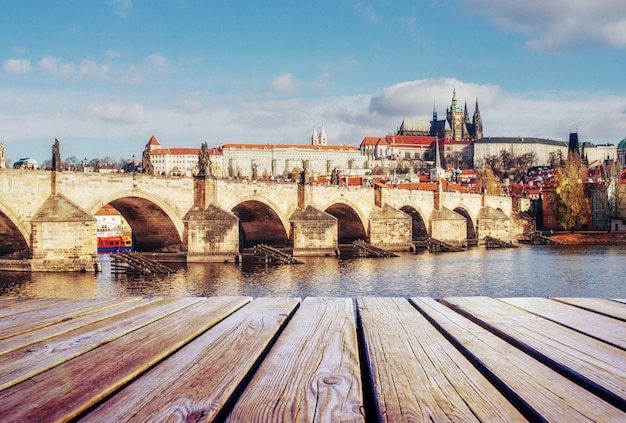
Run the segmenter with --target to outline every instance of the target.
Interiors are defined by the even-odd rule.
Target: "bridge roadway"
[[[383,187],[361,187],[233,180],[206,178],[171,178],[142,175],[36,171],[0,169],[0,258],[5,268],[7,259],[29,259],[33,270],[87,270],[97,258],[97,245],[95,213],[109,203],[122,214],[133,230],[136,251],[184,253],[189,261],[229,261],[242,250],[261,242],[293,249],[294,255],[332,255],[339,244],[365,239],[382,248],[405,250],[411,247],[412,241],[429,237],[460,243],[488,235],[512,241],[517,232],[516,215],[511,197],[425,191]]]

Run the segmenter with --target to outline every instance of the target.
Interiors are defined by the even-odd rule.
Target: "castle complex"
[[[470,140],[475,141],[483,137],[483,128],[477,99],[472,120],[470,120],[466,102],[463,110],[459,107],[456,95],[456,90],[453,90],[453,94],[451,106],[446,111],[446,118],[443,120],[438,120],[436,105],[433,108],[433,117],[431,121],[417,120],[410,120],[404,119],[396,135],[409,136],[427,136],[436,137],[440,139],[448,139],[453,141]]]
[[[423,169],[433,165],[438,148],[442,167],[468,169],[482,167],[494,157],[499,157],[504,150],[514,157],[533,157],[532,166],[549,166],[555,157],[566,157],[568,148],[566,142],[532,137],[484,137],[482,121],[477,99],[471,119],[466,103],[461,108],[454,88],[450,105],[446,110],[445,119],[438,119],[437,107],[433,107],[432,120],[404,119],[396,133],[383,136],[366,136],[358,148],[347,145],[330,145],[324,124],[319,131],[314,127],[308,144],[254,144],[232,143],[219,145],[209,151],[209,174],[219,177],[263,179],[290,178],[304,170],[308,171],[310,176],[329,175],[336,169],[353,175],[358,173],[357,168],[364,171],[376,167],[394,169],[401,161],[416,161]],[[197,175],[198,148],[163,148],[153,136],[144,149],[144,172],[161,175]],[[618,146],[583,143],[583,156],[590,162],[607,159],[618,159],[622,163],[626,163],[626,140]]]

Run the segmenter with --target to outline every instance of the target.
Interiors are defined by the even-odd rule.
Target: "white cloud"
[[[164,55],[156,53],[158,54],[153,54],[147,57],[144,61],[144,66],[148,72],[155,73],[160,73],[160,74],[169,72],[170,68],[170,62]]]
[[[140,75],[127,75],[120,77],[118,80],[119,83],[123,85],[137,85],[142,83],[144,78]]]
[[[373,95],[315,98],[293,98],[277,101],[258,96],[228,94],[219,96],[202,91],[173,94],[176,100],[168,105],[120,100],[89,102],[93,94],[62,91],[29,93],[0,88],[0,114],[5,116],[2,135],[9,158],[32,156],[42,160],[48,158],[51,144],[55,137],[62,140],[62,156],[93,157],[140,154],[150,135],[156,134],[163,146],[178,147],[199,146],[202,141],[214,146],[223,143],[269,143],[308,144],[313,127],[324,124],[331,144],[359,145],[365,136],[384,136],[397,130],[403,119],[431,119],[434,100],[437,105],[439,119],[443,119],[455,88],[460,106],[467,100],[469,113],[474,114],[474,100],[478,98],[485,136],[523,136],[567,140],[570,129],[578,130],[581,140],[597,143],[617,143],[626,136],[626,97],[579,92],[547,92],[513,93],[504,91],[498,86],[477,84],[453,79],[429,79],[404,82],[388,87]]]
[[[490,102],[501,93],[500,87],[490,85],[480,85],[447,78],[439,79],[417,80],[394,85],[383,90],[377,95],[373,96],[370,105],[370,113],[398,119],[407,118],[421,118],[428,119],[432,117],[433,106],[437,106],[438,118],[442,119],[445,115],[446,108],[450,106],[453,91],[456,90],[458,103],[462,108],[466,100],[471,114],[476,100],[481,104]]]
[[[92,103],[86,106],[83,115],[89,118],[114,123],[132,124],[141,123],[144,119],[145,113],[144,106],[138,103],[133,103],[127,104],[116,102],[110,102],[108,103]]]
[[[24,74],[30,72],[32,68],[30,60],[26,59],[8,59],[3,63],[3,67],[6,72],[14,74]]]
[[[106,57],[111,58],[117,58],[122,56],[123,55],[119,52],[114,50],[106,50],[104,54]]]
[[[111,0],[110,2],[113,8],[114,13],[123,18],[127,18],[132,8],[132,0]]]
[[[95,61],[91,60],[83,60],[79,67],[79,76],[85,76],[90,78],[105,79],[107,78],[107,74],[110,68],[110,65],[98,65]]]
[[[67,79],[73,79],[76,75],[76,66],[72,63],[62,63],[59,58],[55,58],[51,56],[44,56],[38,63],[39,68],[43,70],[47,71],[56,76],[60,76]]]
[[[275,78],[265,87],[264,91],[271,93],[290,94],[294,94],[297,90],[298,85],[290,73],[282,73]]]
[[[528,34],[527,47],[539,51],[546,51],[560,53],[582,48],[605,46],[619,49],[626,48],[626,3],[622,0],[605,0],[601,2],[570,0],[526,0],[522,2],[514,0],[465,0],[468,9],[485,14],[498,25],[507,30]]]

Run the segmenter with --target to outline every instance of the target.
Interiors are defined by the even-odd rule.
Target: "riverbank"
[[[562,232],[549,235],[550,239],[565,245],[586,245],[609,244],[626,244],[626,232],[613,232],[609,233],[605,232]]]

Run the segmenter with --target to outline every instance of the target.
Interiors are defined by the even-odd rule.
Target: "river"
[[[424,296],[438,298],[449,296],[471,296],[516,297],[539,296],[626,298],[626,246],[524,246],[520,248],[489,250],[479,247],[465,252],[433,254],[426,252],[419,254],[402,253],[398,258],[339,260],[333,257],[304,258],[307,264],[270,266],[244,266],[220,263],[179,265],[175,274],[163,276],[111,275],[108,256],[101,254],[103,273],[0,273],[0,296],[56,297],[69,298],[102,298],[132,296],[224,296],[228,295],[305,297],[310,296],[333,296],[346,297],[369,296]]]

